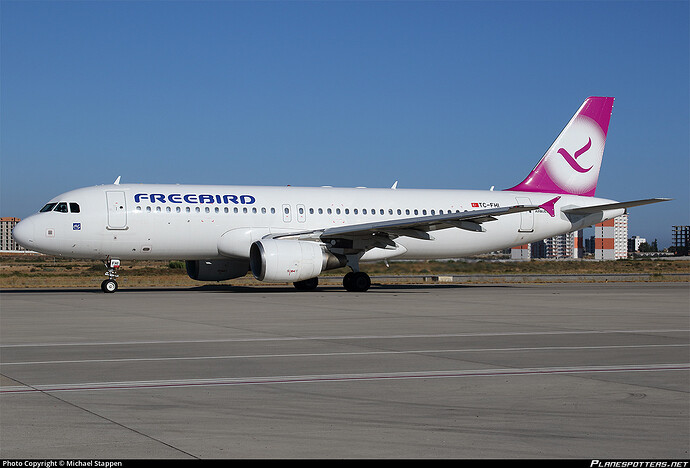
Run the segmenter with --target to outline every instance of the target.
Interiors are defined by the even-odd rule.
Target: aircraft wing
[[[433,239],[429,233],[431,231],[453,227],[467,230],[480,232],[484,231],[481,224],[485,222],[495,221],[497,216],[535,210],[541,207],[537,205],[514,205],[512,206],[417,217],[383,221],[326,228],[318,230],[276,234],[268,236],[272,238],[299,237],[303,239],[310,238],[317,238],[324,240],[338,238],[397,237],[405,236],[429,240]]]
[[[495,221],[497,216],[533,210],[540,208],[536,205],[515,205],[513,206],[451,213],[377,222],[346,226],[328,228],[323,231],[320,238],[339,237],[345,235],[364,235],[380,233],[387,233],[395,235],[409,235],[413,237],[419,237],[414,233],[419,233],[421,237],[426,237],[421,233],[454,227],[472,231],[483,231],[481,224],[485,222]]]

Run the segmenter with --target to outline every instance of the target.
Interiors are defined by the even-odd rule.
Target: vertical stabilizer
[[[526,179],[519,184],[506,190],[530,192],[539,192],[594,196],[602,160],[603,153],[613,105],[614,97],[588,97]]]

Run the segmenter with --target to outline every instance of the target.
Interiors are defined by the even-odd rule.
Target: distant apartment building
[[[581,230],[545,239],[541,241],[529,244],[518,246],[511,249],[511,258],[517,260],[528,260],[532,258],[569,259],[583,258],[583,232]]]
[[[638,236],[632,236],[628,241],[628,251],[631,252],[635,252],[639,251],[640,245],[647,242],[646,239]]]
[[[20,220],[19,218],[11,217],[0,217],[0,251],[24,251],[25,249],[18,244],[16,242],[12,236],[12,230],[14,227]]]
[[[688,255],[689,251],[690,243],[690,226],[672,226],[672,245],[674,252],[678,255]]]
[[[582,230],[546,239],[542,241],[511,248],[511,258],[515,260],[528,260],[532,258],[571,259],[583,258],[585,252],[594,253],[596,260],[611,260],[628,258],[628,215],[626,214],[595,225],[595,236],[589,239],[585,239]]]
[[[595,225],[595,259],[600,260],[611,260],[624,259],[628,257],[628,214],[622,215]]]
[[[525,244],[511,248],[511,259],[516,260],[529,260],[532,258],[531,251],[531,244]]]
[[[545,248],[544,254],[545,258],[564,259],[575,259],[583,257],[583,231],[581,230],[549,238],[544,240]]]

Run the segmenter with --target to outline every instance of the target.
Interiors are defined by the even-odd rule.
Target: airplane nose
[[[12,231],[12,235],[15,239],[21,246],[30,250],[34,247],[35,233],[35,223],[30,217],[21,221],[14,227]]]

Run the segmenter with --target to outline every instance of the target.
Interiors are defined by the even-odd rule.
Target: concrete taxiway
[[[49,458],[112,459],[148,458],[564,458],[687,459],[690,446],[690,296],[688,283],[595,283],[589,284],[375,285],[366,293],[347,293],[339,287],[325,286],[314,292],[299,292],[290,287],[218,287],[191,289],[123,290],[111,295],[95,290],[0,291],[0,457],[7,459]]]

